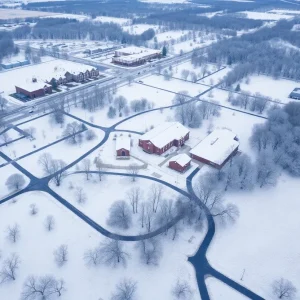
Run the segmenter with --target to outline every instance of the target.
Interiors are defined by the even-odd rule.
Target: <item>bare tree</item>
[[[187,300],[191,299],[193,294],[190,285],[185,281],[180,281],[178,278],[176,285],[173,287],[172,292],[172,293],[175,298],[175,299],[182,300]]]
[[[53,160],[51,166],[52,171],[51,174],[53,174],[53,177],[50,179],[53,180],[56,185],[56,186],[60,186],[61,183],[63,179],[67,175],[66,172],[65,167],[67,166],[66,163],[62,160]]]
[[[135,182],[136,180],[136,178],[139,172],[139,168],[137,164],[135,163],[133,163],[129,165],[128,174],[130,174],[132,179],[132,182]]]
[[[1,140],[3,145],[7,146],[10,141],[12,140],[9,135],[8,132],[5,132],[1,134],[0,137]],[[1,125],[0,127],[1,129]]]
[[[91,163],[90,159],[87,158],[83,160],[82,163],[82,168],[86,175],[86,180],[89,180],[90,175]]]
[[[282,278],[278,280],[275,280],[272,284],[272,288],[274,296],[275,296],[279,299],[294,299],[295,295],[296,295],[297,291],[296,287],[292,284],[292,282],[286,279]]]
[[[143,201],[140,205],[139,216],[139,220],[142,228],[144,228],[145,224],[146,214],[146,203],[144,202]]]
[[[38,162],[42,167],[45,174],[48,175],[52,174],[52,159],[53,161],[51,154],[47,153],[43,153],[39,158]]]
[[[183,69],[181,72],[181,78],[185,80],[187,80],[188,77],[190,73],[190,71],[186,69]]]
[[[193,71],[191,72],[190,73],[191,81],[194,83],[196,83],[198,78],[197,79],[197,74]]]
[[[128,253],[123,249],[123,245],[121,241],[108,239],[104,242],[100,244],[99,250],[101,257],[102,262],[107,265],[115,267],[121,264],[121,265],[126,266],[127,262],[127,259],[130,257]]]
[[[15,243],[19,240],[20,236],[20,226],[17,224],[16,224],[12,226],[8,226],[7,231],[7,238],[10,242]]]
[[[48,231],[52,231],[54,229],[55,223],[54,217],[52,215],[48,215],[46,218],[45,223],[45,227]]]
[[[5,183],[8,189],[13,191],[17,191],[21,189],[25,184],[25,180],[23,175],[17,173],[9,176]]]
[[[128,85],[130,86],[134,79],[133,75],[129,74],[127,77]]]
[[[0,95],[0,106],[1,112],[3,112],[7,106],[8,102],[5,98]]]
[[[124,109],[127,105],[127,99],[123,96],[119,96],[115,98],[114,103],[115,106],[119,113],[120,118],[122,115],[122,113]]]
[[[157,211],[157,209],[163,196],[163,194],[164,188],[162,184],[153,183],[150,188],[150,192],[149,199],[152,204],[152,208],[154,213],[158,212]]]
[[[16,275],[19,268],[20,263],[20,259],[18,255],[14,253],[12,255],[3,262],[3,265],[0,271],[0,284],[10,281],[12,281],[16,280]]]
[[[272,185],[272,186],[276,185],[279,174],[278,168],[276,166],[272,160],[271,155],[267,152],[263,152],[260,156],[257,161],[257,182],[261,188],[267,185]]]
[[[105,171],[105,168],[104,168],[102,160],[101,161],[100,157],[96,157],[94,160],[94,163],[96,168],[98,172],[99,181],[102,181],[102,179],[104,175],[105,174],[101,173]]]
[[[54,251],[54,259],[56,263],[59,267],[63,266],[68,260],[68,246],[64,244],[60,246],[59,247],[59,248]]]
[[[94,249],[90,249],[85,252],[84,255],[84,260],[87,266],[98,266],[101,262],[101,254],[99,250],[99,247],[95,247]]]
[[[78,133],[82,130],[82,126],[78,123],[74,121],[75,122],[69,123],[68,123],[64,131],[63,132],[63,137],[66,137],[68,142],[69,141],[72,144],[76,144],[78,141]]]
[[[138,213],[138,204],[141,198],[142,198],[142,194],[143,194],[140,188],[141,187],[132,187],[127,193],[127,197],[132,207],[133,214]]]
[[[38,213],[38,209],[36,204],[34,203],[30,205],[30,214],[32,215],[36,215]]]
[[[107,220],[107,224],[113,227],[114,227],[126,230],[131,227],[132,221],[132,215],[131,215],[129,206],[125,201],[121,200],[120,200],[113,203],[109,210],[109,216]]]
[[[145,225],[148,232],[150,232],[152,228],[153,222],[155,217],[152,207],[151,203],[147,203],[146,205],[145,212]]]
[[[87,198],[87,197],[82,187],[77,187],[75,192],[75,196],[76,200],[79,204],[84,204],[86,202]]]
[[[86,140],[90,141],[95,139],[97,136],[93,130],[89,129],[90,130],[87,130],[85,134]]]
[[[178,104],[182,105],[183,104],[191,98],[189,95],[188,91],[179,91],[175,96],[172,102],[173,102],[174,105],[178,105]]]
[[[137,283],[130,279],[124,279],[119,283],[117,284],[115,294],[114,292],[110,300],[134,300],[136,296],[137,284]]]
[[[45,276],[37,277],[33,276],[29,276],[25,281],[23,287],[23,289],[21,295],[21,300],[37,300],[41,299],[46,300],[50,298],[54,295],[61,296],[61,295],[65,289],[63,280],[58,280],[53,277],[54,276],[47,275]]]
[[[28,128],[24,130],[27,134],[30,139],[34,139],[34,136],[36,132],[36,128],[35,128],[31,126],[31,127]]]
[[[150,238],[152,239],[142,240],[137,243],[137,247],[139,251],[140,256],[140,260],[144,263],[148,265],[158,265],[159,261],[162,256],[162,249],[160,241],[156,238]]]

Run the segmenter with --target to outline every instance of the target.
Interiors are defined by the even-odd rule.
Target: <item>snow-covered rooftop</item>
[[[190,152],[192,154],[207,160],[219,165],[222,165],[224,162],[230,155],[240,144],[235,140],[236,134],[231,131],[227,129],[216,129],[193,148]]]
[[[169,160],[171,161],[178,162],[176,163],[180,165],[180,166],[184,166],[190,162],[191,161],[191,157],[184,153],[180,154],[179,154]]]
[[[160,53],[160,50],[158,50],[147,48],[142,47],[130,46],[131,47],[122,48],[116,51],[119,53],[121,53],[127,55],[134,55],[141,54],[143,53],[144,55]]]
[[[35,82],[32,78],[31,80],[28,79],[22,82],[17,85],[18,87],[23,89],[29,92],[33,92],[42,89],[44,89],[44,87],[50,87],[52,86],[48,84],[41,80],[37,79],[35,79]]]
[[[116,140],[116,150],[125,149],[130,151],[131,147],[131,142],[130,137],[126,136],[118,136]]]
[[[159,125],[153,129],[142,135],[140,139],[143,140],[148,140],[152,142],[156,147],[161,148],[168,144],[170,142],[174,140],[178,140],[183,137],[187,135],[190,131],[181,124],[177,122],[166,122]]]

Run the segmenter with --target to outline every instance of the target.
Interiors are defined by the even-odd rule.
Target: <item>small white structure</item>
[[[239,144],[237,140],[236,134],[231,131],[227,129],[219,129],[215,130],[205,138],[191,150],[190,149],[190,154],[192,158],[204,163],[208,164],[219,169],[221,169],[230,158],[235,155],[238,150]]]
[[[118,136],[116,140],[116,158],[119,159],[129,159],[130,157],[131,144],[131,140],[129,136]]]

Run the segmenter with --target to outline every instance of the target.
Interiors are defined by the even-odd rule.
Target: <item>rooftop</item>
[[[170,159],[170,161],[174,161],[178,163],[180,166],[184,166],[190,162],[191,161],[191,157],[184,153],[180,154],[179,154],[174,157]]]
[[[166,122],[159,125],[153,129],[142,135],[140,139],[143,140],[148,140],[152,142],[156,147],[161,148],[163,147],[171,141],[176,140],[174,139],[179,139],[189,133],[189,130],[186,128],[181,124],[177,122]]]
[[[35,80],[37,81],[33,81],[33,79],[30,80],[28,79],[18,84],[17,87],[21,88],[29,92],[33,92],[44,88],[45,87],[50,87],[52,86],[48,84],[41,80],[37,79]]]
[[[219,165],[222,165],[224,162],[230,155],[240,144],[235,140],[236,134],[231,131],[227,129],[218,129],[215,130],[205,138],[190,151],[190,153],[207,160]]]
[[[130,151],[131,147],[131,141],[130,137],[126,136],[118,136],[116,140],[116,150],[118,150],[122,149],[122,148]]]

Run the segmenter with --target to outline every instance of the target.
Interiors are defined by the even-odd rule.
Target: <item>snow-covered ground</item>
[[[213,277],[208,277],[205,281],[210,296],[212,300],[222,300],[226,299],[235,300],[246,300],[250,298],[244,296],[222,282],[218,280]],[[243,284],[243,281],[239,283]]]
[[[276,20],[285,19],[289,19],[293,18],[293,16],[286,14],[287,15],[281,14],[272,13],[264,12],[247,11],[243,11],[242,14],[246,16],[246,18],[257,20]]]
[[[65,126],[61,127],[60,125],[54,123],[51,115],[47,115],[47,116],[39,118],[27,123],[17,126],[21,129],[25,131],[32,127],[34,128],[33,140],[26,138],[12,143],[7,146],[2,147],[2,151],[11,158],[14,159],[30,152],[54,142],[59,139],[63,138],[63,133]],[[70,123],[75,121],[72,118],[65,116],[65,124]],[[8,130],[8,134],[11,139],[18,138],[11,135],[12,130]]]
[[[159,26],[155,25],[147,24],[131,24],[133,25],[126,26],[122,26],[122,29],[125,31],[129,32],[131,34],[141,34],[145,31],[152,28],[154,31],[158,30]]]
[[[276,187],[271,187],[268,189],[257,189],[252,192],[243,193],[239,192],[235,193],[229,193],[226,197],[230,202],[236,204],[240,211],[240,216],[235,225],[224,229],[217,227],[215,238],[208,252],[208,258],[212,266],[216,268],[234,280],[239,282],[244,270],[245,272],[242,284],[255,291],[266,299],[273,299],[271,293],[271,285],[273,281],[281,277],[287,278],[293,282],[298,290],[300,287],[298,279],[300,275],[300,268],[298,263],[300,252],[300,246],[296,238],[300,224],[298,213],[300,208],[297,195],[300,193],[299,179],[292,178],[284,174],[282,174]],[[222,249],[222,255],[220,255],[220,249]]]
[[[132,20],[131,19],[121,18],[112,17],[104,16],[97,16],[94,20],[93,18],[93,22],[109,22],[119,24],[120,26],[127,25],[127,26],[131,24]]]
[[[43,17],[57,15],[56,13],[46,12],[39,11],[35,11],[16,9],[0,9],[0,20],[15,19],[20,19],[34,17]]]
[[[138,0],[142,2],[153,3],[169,4],[177,4],[188,3],[188,1],[186,0]]]
[[[103,177],[101,183],[98,178],[98,175],[95,174],[87,180],[85,174],[79,174],[75,175],[70,175],[65,179],[60,187],[51,186],[56,192],[100,225],[114,233],[125,235],[135,235],[147,233],[146,227],[142,228],[139,222],[139,214],[133,214],[133,225],[127,230],[118,229],[110,226],[106,223],[109,216],[109,209],[113,203],[119,200],[124,200],[130,207],[130,201],[128,198],[127,193],[133,188],[142,187],[140,203],[146,201],[151,197],[151,186],[156,182],[149,180],[140,178],[136,179],[136,182],[132,182],[131,178],[119,176],[112,176],[108,175]],[[163,199],[171,199],[176,200],[178,194],[166,186],[163,186]],[[81,188],[83,189],[87,199],[85,203],[79,204],[76,199],[76,188]],[[126,170],[118,170],[126,174]],[[153,226],[152,230],[158,229]],[[70,189],[70,184],[73,187]]]
[[[65,282],[66,290],[62,297],[67,300],[82,299],[109,299],[117,283],[125,277],[137,281],[137,291],[138,299],[144,300],[161,299],[172,299],[171,289],[179,279],[188,281],[194,292],[194,299],[199,299],[198,290],[193,268],[187,261],[187,255],[193,255],[202,239],[202,234],[187,229],[181,233],[177,241],[173,241],[169,238],[165,238],[163,242],[163,256],[158,267],[145,266],[141,263],[134,243],[124,243],[124,249],[131,255],[126,268],[120,267],[114,268],[103,266],[96,268],[89,268],[85,265],[83,257],[86,250],[97,246],[99,242],[104,241],[104,237],[90,227],[51,197],[40,192],[31,192],[18,197],[16,203],[8,202],[0,206],[0,228],[3,228],[0,235],[2,255],[1,262],[13,253],[17,253],[20,257],[21,262],[17,278],[13,283],[1,285],[0,290],[1,295],[9,295],[9,299],[14,300],[19,299],[24,280],[30,275],[53,275],[58,279],[62,278]],[[68,262],[62,267],[57,267],[54,261],[53,251],[63,244],[67,244],[69,255]],[[16,223],[20,226],[20,240],[15,244],[11,244],[6,238],[6,228]],[[45,220],[48,215],[54,215],[55,227],[50,233],[46,231],[44,225]],[[37,215],[31,216],[29,211],[31,203],[36,203],[39,211]],[[192,243],[187,242],[192,235],[196,236]],[[78,276],[73,276],[75,271]],[[105,196],[103,200],[108,200]]]
[[[51,15],[43,17],[41,18],[57,18],[74,19],[80,21],[90,20],[90,16],[74,14],[57,14],[55,15]]]
[[[159,88],[169,90],[174,92],[174,93],[182,91],[188,91],[189,95],[191,96],[195,96],[203,92],[208,89],[208,87],[195,83],[188,82],[181,80],[172,78],[169,80],[165,80],[163,76],[161,75],[154,75],[143,79],[143,83]]]
[[[265,96],[271,97],[272,99],[276,99],[283,103],[287,103],[294,100],[289,98],[289,94],[294,90],[294,88],[300,87],[300,83],[294,81],[282,79],[277,80],[272,78],[272,77],[260,75],[249,76],[250,81],[248,85],[244,82],[247,80],[243,80],[240,85],[241,86],[241,90],[245,91],[249,91],[251,94],[260,93]]]

